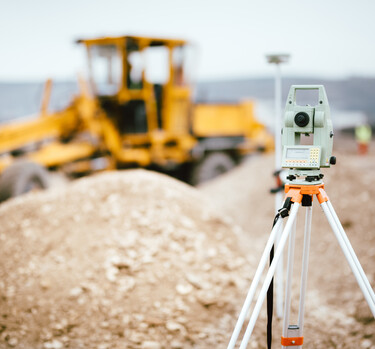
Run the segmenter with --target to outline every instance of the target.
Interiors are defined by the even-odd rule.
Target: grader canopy
[[[99,98],[102,107],[116,119],[121,130],[129,134],[134,133],[144,133],[158,129],[173,134],[177,133],[181,134],[190,132],[186,118],[191,102],[191,91],[187,83],[186,70],[189,47],[185,41],[179,40],[125,36],[114,38],[106,38],[87,40],[78,40],[87,47],[90,85],[93,93]],[[118,116],[126,114],[126,118]]]

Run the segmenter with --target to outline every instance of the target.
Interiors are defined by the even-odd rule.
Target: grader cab
[[[138,37],[107,38],[88,40],[78,40],[87,47],[89,65],[90,87],[101,108],[113,124],[116,132],[121,140],[121,148],[125,148],[128,153],[127,158],[135,150],[134,162],[145,166],[153,163],[163,166],[171,166],[185,162],[189,160],[188,150],[193,146],[196,141],[190,131],[189,115],[191,114],[191,92],[184,75],[184,60],[187,47],[185,41]]]
[[[65,110],[53,113],[47,111],[49,85],[47,85],[39,118],[25,122],[0,125],[0,200],[19,194],[35,186],[47,187],[43,168],[53,170],[58,169],[69,175],[84,175],[94,171],[138,166],[152,168],[179,175],[194,184],[204,181],[232,168],[241,157],[258,150],[270,150],[273,146],[272,137],[254,117],[252,102],[230,105],[193,104],[191,82],[189,78],[189,60],[192,47],[184,40],[128,36],[81,40],[76,41],[86,47],[88,62],[88,82],[80,81],[81,92]]]

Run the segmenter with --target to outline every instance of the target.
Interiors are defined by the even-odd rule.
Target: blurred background
[[[273,163],[274,155],[254,156],[249,162],[247,155],[274,149],[276,65],[266,61],[269,54],[288,54],[289,60],[281,64],[283,108],[291,84],[323,84],[327,92],[335,134],[335,152],[340,158],[325,179],[333,202],[372,285],[375,281],[374,195],[375,147],[368,124],[375,126],[375,50],[373,46],[375,1],[228,0],[63,0],[2,0],[0,11],[0,211],[0,348],[149,348],[222,348],[226,347],[269,232],[276,200],[270,189],[281,194],[282,183]],[[322,216],[314,213],[306,324],[306,348],[354,348],[375,349],[375,322],[349,269],[339,254],[337,244]],[[99,90],[95,98],[84,92],[67,107],[79,90],[77,76],[89,76],[85,44],[78,45],[76,40],[131,35],[158,38],[147,43],[153,49],[166,44],[170,65],[160,65],[159,59],[151,60],[156,78],[169,71],[169,80],[135,79],[131,65],[137,70],[135,58],[143,46],[133,39],[121,43],[124,73],[121,77],[121,89],[107,94]],[[118,46],[103,40],[92,47],[98,58],[107,58],[108,77],[103,86],[115,87],[111,56],[118,56]],[[140,170],[104,173],[75,181],[70,179],[109,169],[134,166],[160,170],[198,186],[193,188],[158,173]],[[194,103],[180,71],[183,66],[178,41],[160,39],[186,39],[192,44],[187,65]],[[251,343],[252,348],[265,349],[265,316],[261,315]],[[53,82],[49,110],[62,112],[49,115],[42,100],[45,81],[51,78]],[[4,123],[40,115],[36,122],[22,120],[14,129]],[[301,259],[303,240],[301,234],[297,238],[296,258]],[[274,328],[281,333],[282,322],[275,319]],[[39,191],[54,185],[58,190]],[[274,334],[274,344],[279,343],[279,336]]]
[[[139,35],[185,39],[190,41],[194,49],[191,65],[191,73],[195,86],[194,95],[197,102],[236,102],[245,98],[252,98],[256,103],[256,116],[272,129],[275,67],[267,63],[265,56],[271,53],[290,53],[290,62],[282,65],[283,83],[283,102],[291,84],[324,84],[329,98],[335,128],[353,129],[356,125],[365,122],[375,123],[375,51],[372,44],[375,26],[372,16],[375,9],[375,3],[368,0],[350,2],[317,0],[312,2],[270,0],[266,2],[260,0],[204,1],[193,0],[176,2],[171,0],[157,1],[146,0],[130,1],[108,0],[104,1],[68,0],[62,2],[17,0],[4,2],[0,16],[0,122],[39,112],[44,80],[48,78],[55,79],[50,106],[53,111],[64,108],[77,90],[76,77],[78,73],[86,74],[86,56],[83,48],[75,43],[76,39],[123,35]]]

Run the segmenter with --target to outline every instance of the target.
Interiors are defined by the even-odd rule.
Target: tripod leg
[[[299,304],[298,325],[289,325],[290,306],[291,286],[291,279],[293,264],[294,242],[290,236],[290,250],[288,264],[288,277],[286,294],[289,297],[286,297],[285,305],[282,340],[282,348],[287,348],[290,344],[297,348],[302,348],[303,338],[302,334],[303,332],[304,307],[305,303],[305,297],[307,281],[308,264],[311,229],[312,206],[306,206],[305,228],[304,235],[304,242],[302,266],[301,278],[300,295]],[[301,343],[302,344],[297,344],[297,340]],[[294,340],[296,344],[291,344]]]
[[[307,283],[308,267],[309,254],[310,244],[311,228],[312,216],[312,206],[306,207],[305,230],[304,242],[303,255],[302,268],[301,279],[300,296],[299,309],[298,322],[298,326],[300,330],[301,336],[303,329],[304,323],[304,319],[305,299]]]
[[[276,294],[276,315],[279,319],[282,318],[283,314],[283,282],[284,284],[283,275],[283,271],[284,269],[283,264],[284,264],[283,260],[283,256],[282,255],[277,266],[276,275],[275,273]],[[281,225],[276,239],[275,248],[277,248],[279,243],[280,237],[282,231],[283,225]]]
[[[371,288],[371,292],[367,286],[369,283],[361,267],[359,269],[356,263],[357,257],[353,258],[354,251],[351,246],[342,227],[341,223],[337,224],[334,216],[328,206],[327,202],[322,202],[321,206],[336,237],[345,256],[356,279],[375,319],[375,303],[373,299],[373,292]],[[348,247],[347,242],[350,246],[350,248]],[[345,235],[345,238],[342,236]],[[358,262],[360,267],[359,260]],[[352,255],[351,250],[353,253]]]
[[[334,219],[342,237],[359,271],[363,280],[364,281],[373,301],[375,304],[375,294],[368,280],[358,259],[354,250],[351,245],[349,240],[346,235],[344,230],[334,209],[330,201],[327,201],[327,205]]]
[[[290,216],[280,238],[279,245],[277,249],[273,260],[267,273],[262,287],[248,324],[245,334],[240,345],[240,349],[245,349],[247,345],[255,325],[256,321],[258,317],[263,303],[273,276],[275,272],[277,264],[282,254],[286,241],[293,226],[300,204],[297,202],[293,204],[290,214]]]
[[[283,264],[283,257],[282,255],[276,268],[275,279],[275,285],[276,293],[275,291],[276,299],[276,314],[277,318],[282,318],[283,312],[283,269],[284,271]],[[275,196],[275,211],[277,215],[279,208],[281,208],[283,204],[283,195],[281,191],[278,191]],[[277,249],[281,234],[283,230],[283,222],[279,228],[276,237],[275,245],[275,249]],[[280,180],[279,173],[277,179]]]
[[[288,329],[290,316],[291,296],[292,281],[294,262],[295,239],[296,223],[295,219],[292,229],[291,233],[289,237],[288,257],[287,264],[287,273],[285,297],[284,311],[283,328],[283,337],[287,337],[287,333]]]
[[[268,259],[269,254],[276,237],[277,232],[282,224],[282,219],[279,218],[272,230],[264,251],[263,253],[257,269],[249,290],[243,306],[238,319],[234,330],[229,343],[227,349],[233,349],[236,343],[239,334],[242,328],[244,321],[249,309],[262,274]]]

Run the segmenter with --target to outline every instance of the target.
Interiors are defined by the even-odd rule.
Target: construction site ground
[[[268,192],[273,185],[274,159],[272,155],[252,157],[242,165],[221,177],[195,188],[164,175],[143,170],[108,172],[80,179],[44,192],[31,193],[0,204],[0,348],[95,348],[99,349],[132,348],[137,349],[186,348],[226,348],[270,231],[274,214],[274,196]],[[304,348],[375,348],[375,322],[322,210],[315,200],[314,205],[304,333]],[[375,285],[375,175],[375,145],[371,144],[370,155],[357,156],[355,143],[351,140],[335,142],[336,166],[324,170],[326,190],[371,284]],[[296,321],[304,216],[301,207],[297,227],[295,275],[293,280],[292,323]],[[266,348],[266,313],[264,304],[248,348]],[[274,348],[279,347],[282,321],[274,318]]]

